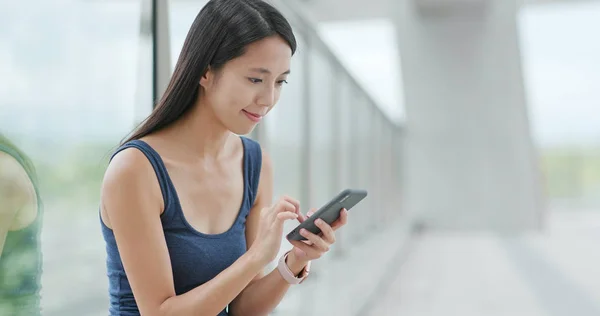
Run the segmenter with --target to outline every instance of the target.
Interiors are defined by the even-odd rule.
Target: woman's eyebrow
[[[257,72],[263,74],[272,74],[272,73],[269,69],[261,67],[256,67],[258,68],[251,68],[250,71]],[[289,69],[282,74],[286,75],[284,74],[290,74],[290,70]]]

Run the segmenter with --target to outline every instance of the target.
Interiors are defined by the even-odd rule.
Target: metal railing
[[[352,220],[347,229],[339,233],[345,235],[336,249],[337,254],[344,253],[345,243],[360,240],[364,233],[375,227],[382,227],[400,213],[397,198],[401,190],[400,173],[402,127],[389,118],[322,39],[315,28],[315,24],[301,6],[292,1],[272,0],[273,4],[284,14],[294,29],[298,42],[298,50],[292,61],[291,83],[282,93],[282,97],[274,112],[257,130],[257,139],[271,152],[275,166],[275,195],[293,193],[300,198],[302,205],[318,207],[338,192],[348,187],[364,188],[369,190],[369,198],[352,212]],[[300,119],[301,124],[294,125],[297,136],[286,138],[282,129],[288,129],[290,125],[285,123]],[[287,175],[294,169],[299,170],[299,177],[290,180]],[[295,165],[293,154],[303,158]]]

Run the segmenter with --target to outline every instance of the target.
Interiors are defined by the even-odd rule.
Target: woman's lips
[[[251,121],[256,122],[256,123],[261,121],[262,117],[262,115],[261,115],[246,111],[247,110],[242,110],[243,112]]]

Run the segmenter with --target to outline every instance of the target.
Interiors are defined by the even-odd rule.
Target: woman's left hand
[[[324,254],[329,251],[330,247],[336,242],[335,231],[346,224],[347,222],[348,211],[345,209],[341,209],[339,218],[335,222],[330,225],[318,218],[315,222],[316,226],[321,230],[321,233],[316,234],[304,229],[300,231],[300,234],[308,240],[300,241],[291,241],[291,244],[294,246],[290,254],[288,265],[291,264],[293,265],[300,264],[304,266],[308,261],[320,258]],[[311,209],[307,214],[308,219],[315,211],[315,209]],[[303,218],[299,218],[300,221],[306,220]]]

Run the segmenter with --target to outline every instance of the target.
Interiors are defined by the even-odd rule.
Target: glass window
[[[335,143],[333,139],[333,122],[334,116],[332,112],[333,109],[332,100],[334,76],[332,64],[321,51],[313,49],[310,54],[310,65],[309,69],[310,85],[310,102],[309,100],[310,114],[309,129],[311,150],[310,148],[311,157],[310,184],[311,195],[310,207],[314,207],[318,208],[328,202],[333,197],[333,160],[333,151],[335,147]]]
[[[98,214],[100,185],[110,152],[134,126],[136,118],[146,116],[151,110],[151,81],[139,82],[140,69],[151,69],[151,65],[140,57],[149,53],[140,43],[152,39],[140,37],[141,1],[50,1],[18,1],[0,10],[0,105],[0,131],[16,144],[32,159],[38,174],[43,210],[42,247],[43,259],[42,290],[42,307],[45,315],[92,315],[106,313],[107,299],[105,268],[105,253]]]
[[[174,68],[186,37],[191,26],[194,20],[200,11],[208,2],[207,0],[190,1],[180,0],[168,0],[169,18],[169,34],[171,45],[171,63],[173,70]]]
[[[337,110],[334,114],[339,120],[338,129],[339,136],[338,147],[340,151],[339,155],[339,159],[337,167],[339,170],[339,184],[335,191],[340,191],[346,188],[354,186],[353,179],[352,165],[351,161],[354,153],[353,143],[353,123],[352,119],[353,111],[354,87],[349,78],[344,75],[340,75],[338,92],[340,96],[336,97],[338,101]]]
[[[550,207],[558,209],[583,210],[600,207],[600,120],[597,114],[600,102],[600,91],[597,86],[600,79],[600,47],[598,40],[589,40],[597,37],[599,25],[600,3],[592,1],[579,3],[566,2],[559,5],[525,6],[519,13],[519,29],[523,62],[523,69],[534,141],[540,156],[545,186],[544,194],[548,197]]]
[[[384,224],[388,220],[387,216],[391,209],[397,209],[392,202],[394,186],[392,180],[395,174],[393,155],[393,145],[391,139],[391,125],[382,123],[382,147],[380,150],[382,159],[384,162],[381,169],[380,167],[381,176],[380,187],[382,191],[382,196],[380,206],[382,215],[380,219]],[[381,117],[382,122],[387,118]]]
[[[389,211],[392,212],[392,217],[398,214],[402,214],[404,210],[400,207],[403,205],[404,191],[405,187],[403,182],[404,174],[404,154],[403,148],[405,143],[404,138],[404,131],[403,127],[392,127],[390,130],[390,140],[392,152],[391,151],[392,159],[392,170],[395,170],[390,174],[394,176],[391,178],[392,190],[390,200],[393,206]]]
[[[390,214],[392,212],[398,212],[399,208],[399,204],[394,203],[395,199],[394,197],[400,194],[398,186],[396,184],[397,169],[400,162],[395,160],[393,138],[393,127],[385,117],[381,116],[380,119],[386,123],[382,123],[382,148],[380,149],[382,160],[384,161],[380,170],[382,178],[380,183],[382,192],[381,203],[380,205],[382,214],[380,219],[382,223],[386,223],[391,219]]]
[[[336,165],[332,167],[337,168],[338,175],[337,186],[334,192],[339,192],[347,188],[354,187],[353,177],[355,172],[353,168],[352,161],[354,154],[353,129],[352,120],[354,93],[354,86],[346,75],[340,72],[337,76],[338,87],[335,91],[339,94],[336,98],[338,104],[333,107],[337,110],[333,114],[339,122],[333,127],[337,127],[338,140],[336,140],[337,144],[334,148],[338,149]],[[352,219],[345,228],[336,232],[337,236],[337,241],[335,247],[338,254],[345,252],[352,245],[349,239],[354,221],[354,209],[352,212]]]
[[[370,163],[369,165],[371,170],[370,175],[370,179],[369,189],[371,196],[369,200],[370,204],[370,228],[372,230],[381,223],[382,207],[385,188],[383,184],[384,175],[387,159],[384,154],[384,136],[383,131],[385,127],[385,123],[382,119],[381,112],[375,108],[374,104],[370,105],[372,114],[371,115],[371,122],[372,138],[370,143],[372,147],[370,156],[369,157]]]
[[[373,151],[373,146],[376,140],[374,132],[374,128],[371,117],[374,110],[365,95],[361,95],[357,100],[356,107],[357,120],[356,129],[357,134],[355,140],[358,145],[355,155],[357,156],[358,167],[357,172],[357,179],[356,187],[366,189],[370,192],[375,193],[371,187],[372,177],[374,170],[372,163]],[[377,194],[373,195],[358,205],[354,216],[360,224],[358,228],[357,233],[360,238],[364,238],[364,234],[368,233],[368,229],[373,217],[372,213],[374,210],[373,203],[376,198]]]
[[[369,129],[366,129],[364,119],[364,98],[362,91],[358,90],[355,84],[351,82],[350,87],[349,102],[343,106],[347,112],[347,117],[343,117],[344,121],[348,122],[349,130],[346,131],[348,136],[347,153],[347,161],[349,168],[347,171],[347,181],[346,186],[353,188],[366,188],[364,178],[365,170],[365,155],[369,155],[367,147],[364,146],[363,135]],[[365,218],[364,211],[369,209],[364,208],[366,201],[360,203],[352,209],[352,220],[349,221],[346,230],[347,238],[355,241],[358,237]]]

